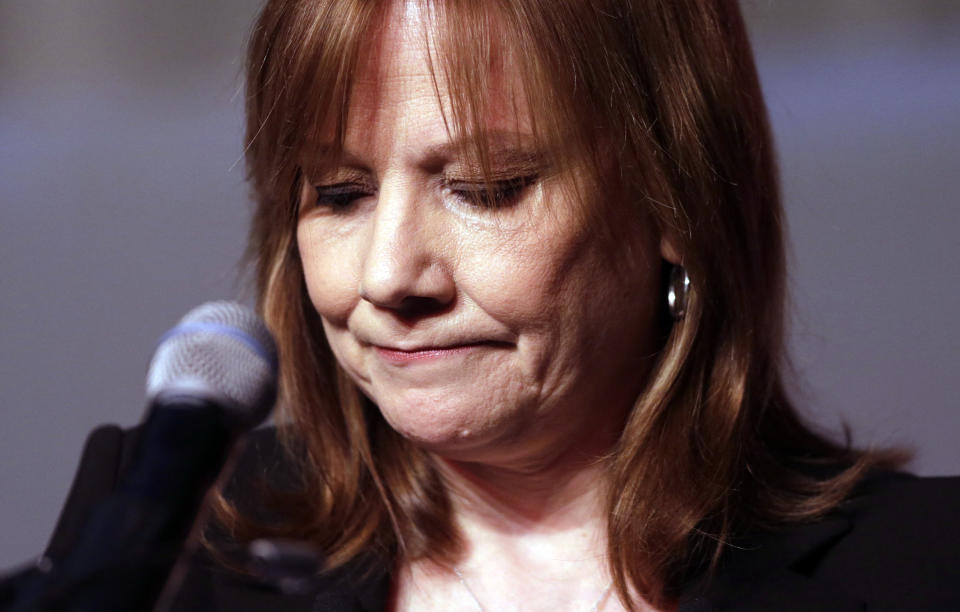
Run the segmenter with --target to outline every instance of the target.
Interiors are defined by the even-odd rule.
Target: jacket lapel
[[[290,612],[382,612],[386,607],[389,591],[389,577],[386,571],[370,560],[365,560],[322,575],[304,592],[284,593],[275,586],[271,586],[231,573],[218,573],[213,576],[214,610],[234,612],[261,612],[267,610]]]
[[[279,591],[258,586],[254,584],[230,580],[217,580],[214,584],[214,589],[216,605],[215,610],[225,612],[254,612],[270,610],[288,612],[313,612],[317,610],[343,610],[347,612],[352,612],[355,608],[346,606],[336,607],[324,607],[316,608],[313,603],[316,598],[315,593],[294,595],[286,594]],[[340,604],[339,599],[334,605]]]
[[[718,599],[712,609],[717,611],[756,612],[821,612],[825,611],[838,612],[862,612],[866,610],[864,602],[848,595],[838,588],[787,570],[782,570],[760,578],[755,582],[747,582],[740,586],[729,598]]]
[[[844,592],[842,586],[811,577],[810,572],[821,557],[850,531],[852,523],[848,517],[836,512],[829,517],[817,522],[749,538],[730,547],[721,561],[720,566],[713,578],[705,578],[690,588],[681,600],[680,612],[718,612],[722,611],[757,612],[775,610],[779,612],[819,612],[825,610],[836,612],[862,611],[866,609],[862,601]]]
[[[729,547],[712,578],[702,578],[686,589],[680,601],[679,612],[823,612],[862,612],[867,609],[863,601],[844,592],[843,586],[810,576],[819,560],[851,530],[851,519],[838,512],[818,522],[760,535],[740,541]],[[294,596],[222,577],[213,581],[217,610],[236,612],[259,610],[283,610],[287,612],[380,612],[385,609],[389,593],[389,573],[375,565],[364,564],[362,572],[355,566],[323,576],[311,593]]]

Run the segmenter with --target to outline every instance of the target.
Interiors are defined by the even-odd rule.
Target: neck
[[[604,597],[611,582],[606,562],[606,541],[601,467],[596,461],[577,470],[559,465],[533,472],[440,461],[440,470],[448,484],[456,526],[463,539],[462,557],[451,566],[436,566],[429,562],[416,562],[404,570],[400,584],[398,610],[452,609],[465,610],[565,610],[590,612],[603,597],[604,610],[618,609],[615,596]],[[426,602],[418,599],[424,592],[437,599]]]
[[[453,518],[463,541],[462,556],[451,566],[421,559],[399,569],[392,610],[479,609],[474,600],[485,610],[570,610],[576,612],[623,610],[615,594],[606,592],[612,583],[607,561],[605,463],[598,458],[610,451],[609,445],[580,446],[568,451],[521,462],[470,462],[437,457],[437,464],[451,498]],[[648,610],[640,597],[635,598],[643,610]]]
[[[606,560],[606,536],[604,472],[603,464],[593,456],[582,453],[565,453],[545,461],[525,462],[521,468],[442,460],[438,462],[452,500],[454,518],[465,543],[464,556],[458,568],[484,592],[495,591],[498,585],[488,583],[490,575],[510,575],[530,584],[531,576],[546,585],[561,583],[574,579],[580,582],[576,599],[595,597],[609,582]],[[583,584],[584,575],[595,577],[589,584]]]
[[[569,527],[587,524],[604,525],[606,475],[604,457],[610,453],[618,438],[625,415],[613,412],[605,419],[593,422],[541,423],[542,431],[523,431],[509,440],[497,440],[490,452],[476,450],[465,456],[436,455],[437,464],[453,503],[454,518],[462,525],[484,530],[491,534],[556,533]]]
[[[610,452],[619,428],[611,427],[580,427],[548,441],[533,435],[518,438],[519,445],[500,444],[489,453],[477,452],[457,457],[435,455],[436,463],[450,497],[453,522],[464,545],[454,565],[436,565],[428,561],[414,562],[405,568],[398,581],[396,610],[476,609],[460,579],[468,584],[485,610],[590,610],[611,583],[606,554],[606,464],[601,458]],[[607,598],[601,609],[607,611],[621,609],[615,596]],[[417,599],[427,592],[434,601]],[[558,428],[544,428],[556,434]]]
[[[440,460],[440,469],[452,498],[455,518],[461,523],[495,533],[514,535],[527,532],[552,533],[600,519],[603,515],[604,469],[598,460],[591,458],[576,460],[566,458],[532,468],[518,469]]]

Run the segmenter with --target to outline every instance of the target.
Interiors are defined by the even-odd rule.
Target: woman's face
[[[378,41],[379,51],[362,63],[352,98],[341,166],[307,169],[297,236],[308,291],[338,362],[398,432],[426,448],[453,458],[507,462],[599,444],[597,438],[616,430],[642,387],[655,344],[654,325],[660,263],[657,234],[629,202],[618,200],[615,188],[588,190],[586,204],[599,209],[613,231],[597,233],[586,226],[577,204],[562,188],[570,186],[570,175],[551,170],[533,141],[522,105],[518,117],[513,104],[517,75],[505,74],[500,91],[492,93],[497,110],[486,117],[495,190],[492,200],[481,183],[480,171],[448,133],[440,107],[450,101],[441,82],[438,95],[429,71],[422,40],[422,17],[412,2],[392,16]]]

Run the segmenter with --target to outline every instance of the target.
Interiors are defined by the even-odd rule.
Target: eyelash
[[[471,206],[486,209],[495,209],[513,204],[527,187],[533,184],[537,179],[537,175],[532,175],[489,182],[478,182],[451,180],[444,180],[443,185],[448,192],[461,201]],[[340,183],[331,185],[315,185],[316,205],[336,211],[346,211],[359,199],[372,195],[374,190],[364,185],[353,183]]]
[[[537,176],[533,175],[488,182],[446,181],[445,186],[448,191],[463,202],[478,208],[495,209],[510,205],[516,201],[525,189],[537,180]]]
[[[315,186],[316,196],[317,194],[316,205],[318,206],[328,208],[335,211],[342,211],[348,209],[358,199],[372,195],[372,190],[365,186],[353,183],[341,183],[332,185]]]

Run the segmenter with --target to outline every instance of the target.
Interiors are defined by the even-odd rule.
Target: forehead
[[[361,50],[351,89],[349,109],[350,126],[366,128],[387,125],[406,130],[422,128],[439,123],[449,140],[459,128],[465,135],[478,130],[491,133],[529,133],[529,123],[520,74],[509,60],[507,50],[495,49],[479,64],[476,57],[462,57],[462,53],[452,52],[449,37],[456,34],[447,30],[444,18],[423,2],[407,1],[390,4],[373,26]],[[473,73],[484,82],[482,100],[467,94],[463,76]],[[464,106],[472,106],[479,125],[466,126]],[[491,41],[485,41],[488,47],[500,46]]]

